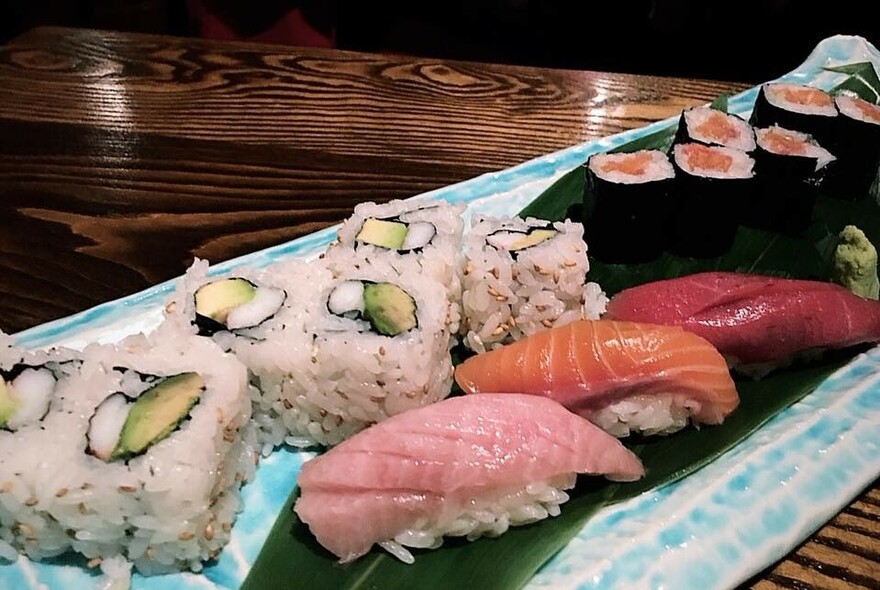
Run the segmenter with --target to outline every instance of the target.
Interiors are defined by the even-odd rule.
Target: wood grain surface
[[[397,56],[216,42],[83,30],[43,28],[28,32],[0,49],[0,329],[11,333],[124,296],[183,273],[195,255],[217,262],[289,240],[343,220],[358,202],[405,197],[514,165],[533,157],[675,115],[685,108],[745,89],[747,84],[479,64]],[[880,588],[880,492],[877,483],[785,559],[743,586],[757,588]]]

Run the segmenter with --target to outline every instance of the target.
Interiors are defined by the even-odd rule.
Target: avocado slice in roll
[[[121,392],[110,395],[98,407],[90,420],[88,434],[89,452],[103,461],[110,462],[129,459],[145,453],[150,447],[164,439],[177,429],[200,399],[205,390],[204,380],[197,372],[187,372],[163,378],[142,393],[132,402]]]
[[[559,232],[548,227],[534,227],[527,231],[509,230],[501,230],[492,234],[487,237],[487,242],[498,250],[505,250],[514,253],[539,245],[553,238]]]
[[[371,330],[385,336],[395,336],[416,328],[418,324],[415,301],[407,292],[397,285],[387,282],[378,282],[354,280],[347,280],[339,283],[329,294],[327,308],[334,315],[351,319],[361,319],[368,322]]]
[[[195,308],[195,318],[194,322],[199,329],[199,334],[209,336],[217,332],[226,330],[233,331],[255,327],[273,317],[281,308],[286,298],[286,291],[266,286],[259,286],[246,279],[239,277],[230,277],[207,283],[194,292]]]
[[[367,218],[363,224],[355,239],[358,242],[392,250],[409,251],[418,250],[428,245],[437,233],[436,227],[431,223],[423,221],[405,222],[395,218],[391,219]]]

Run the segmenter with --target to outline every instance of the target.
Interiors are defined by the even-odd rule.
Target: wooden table
[[[195,255],[217,262],[301,236],[343,220],[359,201],[402,198],[516,164],[533,157],[678,114],[682,109],[745,89],[747,85],[709,81],[514,67],[334,51],[239,44],[81,30],[42,28],[26,33],[0,49],[0,309],[0,329],[12,333],[131,293],[183,273]],[[876,482],[797,550],[743,586],[757,588],[880,588],[880,488]]]

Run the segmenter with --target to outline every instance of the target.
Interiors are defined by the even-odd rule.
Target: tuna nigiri
[[[705,272],[649,283],[621,291],[610,299],[605,317],[678,326],[703,337],[713,344],[733,367],[745,367],[755,375],[790,360],[799,353],[816,349],[838,348],[880,341],[880,302],[864,299],[835,284],[819,281],[801,280],[728,272]]]
[[[301,493],[293,508],[300,519],[307,524],[319,542],[346,563],[368,552],[376,543],[408,563],[414,559],[404,546],[438,548],[444,535],[465,536],[471,540],[483,535],[500,536],[511,525],[525,524],[560,514],[560,505],[569,499],[564,490],[573,487],[577,473],[602,474],[614,480],[636,480],[644,474],[640,459],[614,438],[551,400],[531,395],[458,396],[399,414],[368,428],[307,463],[297,477]]]
[[[678,327],[604,320],[582,320],[535,334],[510,345],[469,358],[456,368],[455,380],[466,393],[500,392],[520,392],[547,396],[594,422],[615,436],[626,436],[634,429],[645,434],[669,433],[682,428],[690,421],[699,424],[719,424],[739,404],[739,397],[724,359],[709,342]]]

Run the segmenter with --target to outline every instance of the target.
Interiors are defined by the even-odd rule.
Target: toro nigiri
[[[678,326],[703,337],[713,344],[733,367],[747,366],[750,373],[759,374],[793,358],[796,354],[815,349],[839,348],[865,343],[880,341],[880,302],[861,298],[839,285],[820,281],[801,280],[728,272],[705,272],[649,283],[621,291],[610,299],[605,317]]]
[[[624,437],[634,430],[647,434],[669,433],[685,427],[689,420],[697,424],[719,424],[739,404],[739,397],[724,359],[709,342],[678,327],[604,320],[580,321],[532,335],[513,344],[469,358],[456,368],[455,380],[466,393],[500,392],[521,392],[547,396],[596,423],[611,434]]]
[[[414,559],[405,547],[438,548],[444,535],[475,537],[501,535],[511,525],[521,525],[560,514],[560,505],[569,499],[564,490],[573,487],[577,473],[601,474],[616,480],[635,480],[645,474],[640,459],[614,438],[551,400],[529,395],[457,396],[391,417],[359,433],[304,465],[297,479],[301,494],[295,504],[295,512],[324,547],[346,562],[356,559],[378,544],[409,564]]]

